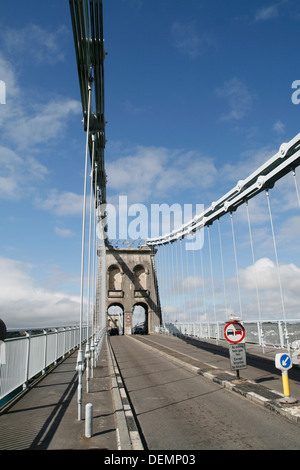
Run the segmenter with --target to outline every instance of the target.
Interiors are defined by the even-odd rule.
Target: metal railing
[[[270,347],[286,349],[290,348],[299,348],[300,342],[300,320],[288,320],[284,321],[280,320],[264,320],[262,321],[244,321],[242,322],[246,332],[245,341],[249,343],[257,344],[263,347]],[[225,322],[176,322],[174,323],[166,323],[160,332],[175,335],[184,335],[197,337],[202,339],[219,340],[225,340],[224,333]]]
[[[27,388],[30,382],[41,375],[44,375],[50,367],[56,365],[59,360],[63,358],[78,347],[80,343],[80,326],[71,326],[68,327],[39,330],[35,329],[24,331],[22,336],[11,338],[7,338],[1,347],[0,362],[0,408],[8,402],[8,396],[19,390],[21,391]],[[97,358],[102,347],[103,341],[105,334],[105,329],[101,329],[93,338],[94,352],[94,357]],[[88,326],[83,326],[81,331],[82,341],[86,342],[88,334]]]

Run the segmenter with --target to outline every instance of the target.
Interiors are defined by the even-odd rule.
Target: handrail
[[[79,326],[71,326],[69,327],[46,328],[41,329],[33,328],[25,330],[21,329],[23,336],[8,338],[2,344],[0,358],[0,401],[21,387],[24,391],[32,380],[39,375],[44,375],[49,367],[56,364],[60,358],[63,358],[79,345]],[[83,330],[83,337],[86,341],[88,328],[86,326],[82,328]],[[32,335],[32,331],[42,330],[42,333]],[[17,331],[11,329],[7,332]]]

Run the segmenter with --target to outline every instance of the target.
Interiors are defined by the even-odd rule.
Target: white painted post
[[[93,407],[92,403],[88,403],[87,405],[86,403],[85,414],[85,437],[87,438],[91,438],[93,434]]]
[[[26,366],[25,377],[25,381],[23,384],[23,390],[25,390],[26,389],[28,385],[29,375],[30,354],[30,346],[31,332],[29,331],[30,332],[25,332],[26,336],[27,340],[28,338],[27,349]]]
[[[44,357],[44,367],[42,372],[43,376],[46,372],[47,362],[47,338],[48,340],[47,334],[47,330],[45,330],[47,329],[43,330],[45,336],[45,340]]]

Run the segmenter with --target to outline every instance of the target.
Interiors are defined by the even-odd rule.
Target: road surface
[[[138,422],[148,449],[153,450],[277,450],[300,449],[300,426],[238,395],[203,377],[176,364],[134,338],[125,336],[110,337],[112,347],[126,388]]]

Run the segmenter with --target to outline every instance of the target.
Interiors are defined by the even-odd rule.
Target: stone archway
[[[137,302],[137,303],[133,305],[132,312],[132,330],[134,334],[136,328],[139,327],[143,329],[143,334],[148,334],[148,307],[146,303],[142,302]]]
[[[124,334],[124,308],[122,304],[118,302],[114,302],[116,303],[112,303],[108,306],[107,313],[107,328],[109,332],[112,328],[118,328],[119,332],[119,334]]]

